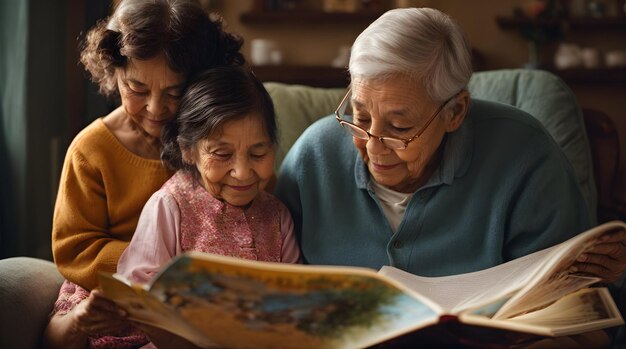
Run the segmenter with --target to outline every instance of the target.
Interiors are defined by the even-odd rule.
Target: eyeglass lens
[[[339,117],[344,120],[341,123],[342,128],[347,131],[353,136],[362,140],[368,140],[370,136],[367,131],[351,123],[352,119],[352,110],[350,101],[351,99],[351,90],[345,97],[344,101],[338,109]],[[372,136],[380,141],[387,147],[395,149],[401,149],[406,148],[406,143],[400,139],[389,137]]]

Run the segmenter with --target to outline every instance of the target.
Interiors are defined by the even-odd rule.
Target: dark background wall
[[[12,248],[18,248],[22,251],[24,243],[18,243],[14,231],[24,224],[24,218],[17,214],[18,208],[25,206],[23,197],[25,182],[26,134],[26,109],[25,105],[26,75],[21,72],[26,71],[28,14],[28,3],[19,1],[9,2],[4,0],[0,5],[0,136],[0,161],[4,165],[0,173],[0,196],[1,200],[0,223],[0,250],[2,254]]]
[[[97,116],[105,114],[110,107],[104,100],[95,93],[95,87],[86,81],[77,60],[77,39],[81,31],[109,12],[110,1],[92,0],[87,1],[3,0],[0,4],[0,160],[3,165],[0,171],[0,258],[25,255],[51,259],[50,240],[53,207],[64,153],[69,142],[78,131]]]

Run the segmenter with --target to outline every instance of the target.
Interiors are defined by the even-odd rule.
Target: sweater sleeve
[[[55,261],[60,272],[66,279],[87,289],[92,289],[97,286],[97,271],[115,272],[118,259],[128,243],[111,235],[108,228],[110,224],[107,218],[107,203],[104,184],[101,173],[90,165],[80,153],[71,148],[67,155],[61,177],[59,190],[54,212],[52,238],[52,248]]]
[[[282,239],[281,258],[281,262],[288,263],[301,263],[299,247],[294,234],[294,226],[292,218],[287,208],[281,205],[281,235]]]
[[[180,210],[174,198],[161,191],[157,191],[148,201],[144,207],[138,223],[137,228],[129,245],[122,255],[117,267],[117,273],[134,282],[145,283],[149,282],[160,269],[175,256],[181,253],[179,241],[180,231]]]
[[[290,214],[290,218],[293,227],[293,231],[297,238],[300,238],[302,227],[302,209],[300,199],[300,195],[299,180],[297,170],[301,168],[300,166],[299,149],[295,149],[298,143],[297,141],[295,146],[290,150],[282,164],[280,170],[276,185],[274,189],[274,194],[287,208]]]

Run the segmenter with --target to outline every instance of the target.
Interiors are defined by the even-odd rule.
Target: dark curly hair
[[[264,128],[273,144],[277,144],[277,129],[273,104],[269,94],[262,84],[247,67],[235,66],[223,66],[204,71],[192,79],[181,99],[177,115],[174,119],[163,127],[161,139],[163,146],[161,158],[165,165],[172,170],[182,169],[190,172],[197,178],[198,174],[195,166],[183,162],[182,149],[190,149],[200,141],[219,133],[225,123],[244,118],[250,115],[256,115],[261,118]]]
[[[98,84],[102,94],[114,98],[119,96],[115,76],[115,69],[126,65],[129,58],[144,60],[163,54],[170,68],[188,78],[208,68],[223,65],[245,65],[245,59],[239,51],[243,43],[242,38],[224,31],[221,17],[208,14],[195,0],[122,0],[110,17],[100,21],[87,33],[82,42],[80,59],[94,82]]]

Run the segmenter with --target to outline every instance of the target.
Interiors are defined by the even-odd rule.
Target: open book
[[[253,348],[361,348],[379,344],[402,347],[401,343],[466,342],[518,343],[543,337],[568,335],[620,325],[625,323],[606,288],[591,287],[598,279],[570,273],[572,262],[596,242],[598,237],[610,231],[626,229],[624,222],[610,222],[592,229],[558,245],[492,268],[472,273],[442,277],[420,277],[386,265],[379,271],[355,267],[296,265],[251,261],[202,253],[187,253],[175,258],[157,274],[150,285],[131,284],[114,275],[100,273],[100,283],[105,295],[127,311],[131,319],[167,330],[204,347]]]

